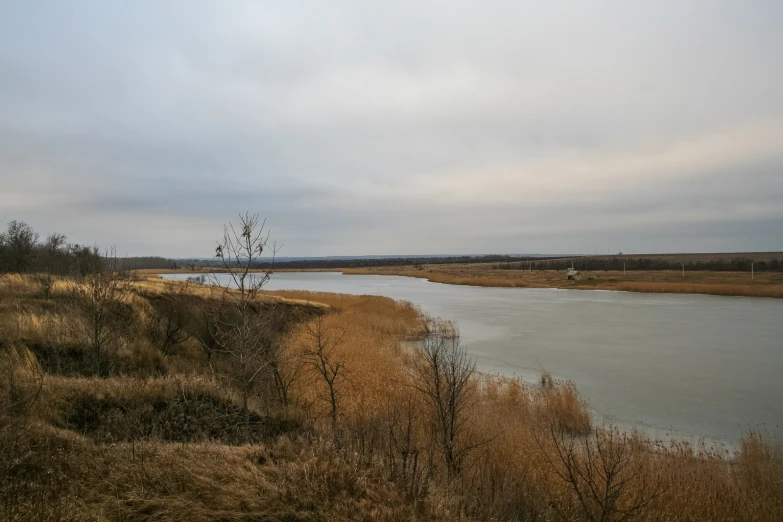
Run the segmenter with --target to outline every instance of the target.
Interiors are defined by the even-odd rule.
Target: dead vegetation
[[[0,276],[0,511],[2,520],[553,520],[783,520],[783,463],[779,446],[756,433],[746,437],[738,456],[706,452],[682,443],[666,444],[592,424],[586,407],[573,384],[542,377],[542,385],[475,373],[453,325],[424,318],[412,304],[380,297],[300,292],[260,293],[247,310],[277,325],[274,351],[267,349],[248,395],[241,380],[222,378],[236,364],[220,343],[212,346],[209,312],[225,298],[205,285],[148,280],[128,282],[128,291],[117,298],[119,325],[103,347],[104,364],[95,365],[91,321],[77,300],[90,298],[72,288],[77,282],[56,279],[48,296],[32,276]],[[406,341],[424,338],[421,350]]]
[[[618,290],[649,293],[674,293],[701,294],[727,296],[764,297],[783,298],[783,285],[779,284],[761,285],[714,283],[689,283],[657,282],[621,282]]]
[[[368,269],[347,269],[342,272],[349,275],[391,275],[424,278],[432,282],[447,284],[492,287],[529,288],[599,289],[654,293],[684,293],[758,297],[783,297],[783,272],[760,272],[753,275],[749,272],[707,271],[685,271],[685,278],[679,270],[644,270],[632,271],[602,270],[582,271],[580,280],[572,281],[566,280],[565,272],[557,270],[520,270],[496,269],[490,264],[457,264],[453,265],[435,265],[420,267],[384,267]]]

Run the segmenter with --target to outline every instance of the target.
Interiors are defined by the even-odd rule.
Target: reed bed
[[[419,278],[426,279],[431,282],[438,283],[468,286],[499,287],[513,287],[518,288],[535,287],[538,285],[520,279],[497,277],[489,277],[480,275],[456,274],[431,270],[426,271],[399,269],[385,269],[381,270],[365,269],[348,269],[341,271],[347,275],[384,275]]]
[[[757,285],[743,285],[714,283],[710,284],[692,283],[643,282],[621,282],[618,290],[648,293],[671,293],[700,294],[726,296],[764,297],[783,298],[783,285],[771,285],[767,286]]]

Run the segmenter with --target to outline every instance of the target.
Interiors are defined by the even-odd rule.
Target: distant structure
[[[580,272],[576,270],[573,268],[568,268],[567,271],[567,280],[579,280],[580,278]]]

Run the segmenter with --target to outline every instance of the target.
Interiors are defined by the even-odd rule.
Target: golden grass
[[[201,392],[233,401],[235,392],[218,383],[198,350],[182,355],[175,364],[166,359],[162,376],[139,362],[136,373],[105,378],[46,375],[39,405],[22,424],[9,425],[4,408],[0,419],[0,507],[13,506],[15,519],[58,519],[57,512],[75,519],[120,520],[555,520],[557,508],[574,520],[586,519],[572,490],[557,474],[564,471],[551,432],[577,441],[610,440],[610,447],[628,452],[632,466],[621,477],[629,479],[619,501],[622,505],[660,485],[660,496],[635,518],[642,521],[749,520],[783,520],[783,453],[780,445],[754,433],[744,439],[737,457],[716,451],[705,451],[689,444],[651,441],[638,434],[609,438],[603,428],[591,426],[588,410],[573,383],[546,380],[544,387],[497,376],[477,376],[471,386],[462,443],[474,446],[459,478],[445,479],[443,462],[439,459],[427,406],[413,386],[413,365],[417,364],[416,339],[425,328],[416,306],[382,297],[289,291],[266,294],[287,303],[320,303],[318,311],[328,331],[341,336],[333,355],[345,366],[340,383],[337,433],[330,433],[325,385],[320,375],[305,367],[292,388],[293,403],[288,412],[305,420],[313,428],[258,444],[238,446],[201,442],[171,443],[153,438],[108,444],[53,427],[73,396],[140,401],[151,415],[157,402]],[[7,277],[0,282],[0,330],[1,366],[13,369],[24,389],[33,388],[41,373],[23,343],[42,339],[53,345],[79,341],[56,326],[69,319],[67,302],[62,295],[44,302],[30,278]],[[163,281],[141,280],[127,302],[140,326],[152,312],[151,298],[165,289]],[[293,328],[284,349],[291,358],[305,354],[311,341],[302,322]],[[139,330],[123,341],[128,358],[156,350]],[[10,398],[7,378],[0,378],[0,407]],[[210,289],[188,284],[194,298],[210,298]],[[574,453],[579,463],[598,456]],[[265,414],[264,404],[253,404],[254,412]]]
[[[701,294],[727,296],[766,297],[783,298],[783,285],[771,285],[767,286],[726,284],[714,283],[682,283],[660,282],[621,282],[618,290],[648,293],[672,293]]]
[[[389,275],[407,277],[423,278],[431,282],[447,284],[473,286],[496,287],[531,287],[536,285],[521,279],[466,274],[464,273],[455,273],[443,272],[431,269],[426,271],[415,270],[411,269],[347,269],[342,272],[347,275]]]
[[[171,396],[188,392],[200,392],[218,395],[226,394],[213,379],[208,375],[198,376],[173,375],[159,377],[137,378],[124,376],[108,378],[86,377],[67,377],[51,375],[47,379],[47,384],[45,392],[47,399],[54,404],[58,404],[70,397],[82,393],[88,393],[99,398],[107,398],[128,397],[132,398],[151,397],[162,397]]]
[[[583,272],[580,280],[568,281],[562,271],[494,270],[490,265],[474,264],[470,265],[434,265],[420,270],[404,267],[385,267],[369,269],[347,269],[342,272],[348,275],[391,275],[421,278],[437,283],[489,287],[530,288],[594,289],[668,293],[686,293],[783,298],[783,273],[770,272],[758,273],[753,280],[748,272],[717,272],[701,271],[687,272],[684,280],[680,271],[629,271],[625,273],[616,271],[595,271]]]
[[[219,297],[222,291],[214,286],[207,284],[200,284],[168,280],[152,275],[146,275],[138,280],[134,281],[134,287],[137,291],[158,294],[164,293],[170,285],[175,284],[186,289],[187,294],[205,298],[215,298]],[[320,308],[329,307],[325,303],[310,299],[301,298],[287,297],[278,292],[263,292],[261,295],[261,302],[274,303],[280,303]],[[157,272],[160,273],[169,273],[167,272]]]
[[[377,296],[355,296],[343,294],[294,291],[282,291],[273,295],[306,302],[321,302],[330,307],[332,312],[323,318],[323,326],[331,338],[340,340],[332,355],[336,361],[344,365],[344,374],[337,384],[340,388],[340,414],[349,422],[354,422],[373,411],[375,402],[387,402],[403,380],[404,369],[400,364],[400,341],[407,339],[416,338],[421,334],[422,325],[419,312],[411,303],[395,301],[389,298]],[[324,398],[326,391],[322,377],[308,368],[296,384],[295,392],[311,412],[318,416],[325,416],[329,407]],[[290,357],[301,357],[312,348],[312,342],[304,328],[300,328],[288,339],[286,349]]]

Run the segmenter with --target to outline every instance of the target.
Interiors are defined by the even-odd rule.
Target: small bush
[[[69,399],[62,412],[62,427],[74,430],[98,441],[111,442],[147,439],[181,442],[216,441],[231,444],[237,444],[249,441],[243,427],[244,418],[241,408],[230,401],[204,392],[186,392],[175,396],[109,397],[98,397],[89,393],[81,393]],[[257,442],[271,439],[284,433],[300,430],[301,426],[298,422],[276,417],[265,417],[251,411],[250,420],[250,442]]]

